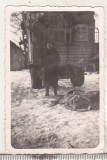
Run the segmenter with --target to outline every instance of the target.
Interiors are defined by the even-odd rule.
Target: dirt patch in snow
[[[28,70],[22,70],[24,71],[11,72],[11,95],[12,99],[11,104],[12,110],[11,115],[11,139],[12,139],[11,143],[14,148],[21,149],[26,149],[49,148],[96,148],[99,143],[99,112],[98,110],[83,112],[78,112],[67,109],[64,105],[58,104],[54,106],[49,105],[55,100],[52,89],[50,89],[50,97],[45,97],[45,89],[36,90],[31,88],[30,74]],[[81,89],[85,91],[94,91],[99,89],[99,75],[94,73],[95,74],[89,74],[85,75],[85,82]],[[58,82],[59,85],[58,90],[58,94],[64,94],[69,91],[72,87],[70,81],[65,79]]]

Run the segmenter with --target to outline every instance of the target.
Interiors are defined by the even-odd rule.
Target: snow
[[[99,143],[99,111],[97,110],[84,112],[80,112],[72,111],[63,105],[59,104],[52,106],[51,103],[57,98],[53,96],[53,91],[54,90],[50,89],[50,97],[45,97],[45,88],[39,90],[31,88],[31,82],[29,70],[19,71],[11,72],[11,93],[12,99],[11,103],[12,109],[11,125],[12,147],[19,149],[25,149],[48,148],[96,148]],[[85,82],[81,89],[85,91],[95,91],[99,89],[99,74],[95,73],[91,74],[87,73],[85,76]],[[59,85],[58,90],[58,94],[64,94],[72,88],[70,80],[65,79],[61,79],[58,83]]]

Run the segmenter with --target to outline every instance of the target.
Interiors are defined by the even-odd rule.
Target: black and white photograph
[[[6,13],[6,91],[6,148],[8,153],[36,153],[40,154],[47,153],[92,153],[103,152],[104,146],[104,101],[103,97],[104,95],[103,91],[104,83],[104,38],[103,34],[104,30],[103,18],[104,20],[103,9],[100,7],[93,8],[89,7],[32,7],[20,6],[18,7],[8,7]]]

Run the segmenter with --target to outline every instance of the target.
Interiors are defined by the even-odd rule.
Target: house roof
[[[16,46],[20,48],[19,45],[19,43],[14,40],[10,40],[10,42],[11,42],[16,45]]]
[[[10,41],[10,45],[13,45],[22,52],[24,51],[15,43],[11,40]]]

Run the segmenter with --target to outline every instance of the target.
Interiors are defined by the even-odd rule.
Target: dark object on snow
[[[54,102],[53,105],[59,104],[57,103],[63,104],[68,107],[72,110],[79,111],[97,110],[99,109],[99,91],[92,91],[86,92],[79,90],[70,90],[66,95],[61,97]]]
[[[90,100],[91,108],[89,109],[94,110],[99,110],[99,95],[100,97],[99,91],[90,91],[86,93],[85,92],[85,96],[87,96]]]
[[[83,95],[74,95],[68,99],[68,106],[74,110],[80,110],[81,111],[90,110],[90,100],[87,96]]]

